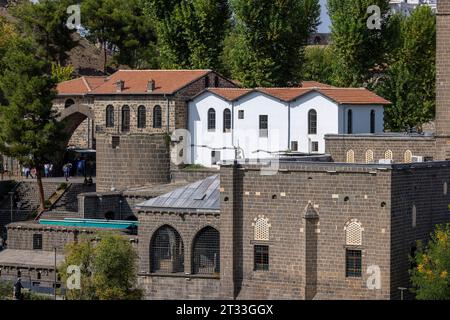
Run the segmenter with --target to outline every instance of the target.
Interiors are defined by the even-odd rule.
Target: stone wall
[[[262,176],[258,168],[253,166],[238,167],[226,166],[221,169],[221,289],[224,298],[251,299],[364,299],[399,299],[399,286],[408,287],[409,255],[413,241],[426,239],[436,223],[450,222],[450,217],[447,206],[450,201],[450,196],[443,193],[444,183],[450,181],[450,162],[387,166],[383,169],[376,166],[323,164],[283,165],[280,172],[272,176]],[[345,248],[355,249],[346,245],[344,226],[352,219],[357,219],[363,226],[363,244],[356,249],[362,250],[362,277],[348,278],[345,273]],[[269,271],[254,271],[253,246],[261,243],[254,240],[253,223],[261,214],[270,220],[270,240],[264,243],[269,246]],[[365,271],[372,265],[381,267],[381,290],[369,290],[366,285],[369,276]],[[310,221],[306,215],[308,206],[318,214],[318,221]],[[412,228],[411,207],[416,204],[417,214],[416,227]]]
[[[354,151],[355,159],[355,163],[366,163],[366,151],[372,150],[375,164],[381,159],[385,159],[385,152],[390,149],[393,154],[393,159],[395,163],[405,163],[405,152],[409,150],[415,156],[422,156],[434,159],[435,155],[435,149],[436,141],[433,137],[414,135],[416,136],[400,135],[393,136],[385,135],[328,135],[325,137],[326,143],[326,153],[330,155],[334,162],[347,162],[347,153],[350,149]]]
[[[147,135],[143,134],[117,136],[120,138],[120,145],[115,149],[112,147],[110,135],[97,136],[97,177],[96,182],[97,188],[97,192],[111,191],[111,187],[117,190],[123,190],[133,186],[162,183],[168,183],[170,178],[170,162],[166,136],[162,134]]]
[[[172,176],[172,181],[180,181],[195,182],[206,178],[210,176],[215,175],[220,173],[220,171],[215,169],[189,170],[184,170],[180,169],[182,170],[172,170],[171,174]]]
[[[450,31],[450,1],[446,0],[440,0],[437,4],[438,8],[437,12],[437,43],[436,66],[437,70],[436,95],[436,122],[437,150],[436,159],[443,160],[450,159]]]
[[[139,224],[139,243],[138,247],[140,260],[139,267],[139,282],[142,288],[146,291],[146,299],[215,299],[220,297],[220,283],[218,277],[208,276],[200,277],[197,275],[192,275],[193,266],[192,259],[193,254],[192,250],[195,237],[203,228],[210,226],[220,231],[220,221],[218,212],[198,213],[182,213],[148,212],[150,213],[138,212]],[[158,229],[166,225],[173,227],[180,235],[183,242],[184,252],[184,273],[168,274],[150,274],[150,245],[152,237]]]

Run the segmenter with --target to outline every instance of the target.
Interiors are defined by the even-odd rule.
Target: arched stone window
[[[214,109],[212,108],[211,107],[208,111],[207,122],[209,132],[210,131],[214,131],[216,128],[216,113]]]
[[[362,224],[355,219],[351,219],[346,225],[344,229],[346,233],[346,245],[349,246],[361,246],[363,241],[362,237],[362,233],[364,230],[361,225]]]
[[[370,133],[374,134],[376,130],[376,126],[375,125],[376,123],[375,110],[371,110],[370,115]]]
[[[225,132],[229,132],[231,129],[231,113],[230,109],[226,108],[223,113],[223,131]]]
[[[254,219],[254,223],[252,225],[254,228],[254,240],[259,241],[269,241],[270,237],[270,229],[271,225],[269,224],[269,220],[265,217],[261,215],[260,217]]]
[[[139,128],[145,128],[146,126],[146,107],[144,106],[139,106],[138,109],[137,126]]]
[[[121,129],[122,127],[122,132],[129,132],[130,130],[130,107],[127,105],[126,105],[122,107],[122,122]]]
[[[406,150],[408,151],[405,151],[404,158],[404,162],[407,163],[412,163],[412,156],[413,156],[411,151],[410,150]]]
[[[346,162],[349,163],[355,163],[355,154],[353,150],[348,150],[346,154]]]
[[[214,85],[216,88],[220,86],[220,83],[219,78],[220,77],[216,76],[214,78]]]
[[[175,229],[167,225],[158,229],[153,235],[150,246],[151,273],[173,273],[184,272],[184,246],[180,235]]]
[[[108,105],[106,109],[106,127],[109,128],[114,127],[114,107],[112,105]]]
[[[369,149],[369,150],[366,151],[365,158],[367,164],[375,163],[374,162],[374,155],[373,151]]]
[[[75,101],[72,99],[67,99],[65,102],[65,108],[68,108],[75,104]]]
[[[158,105],[154,107],[153,112],[153,128],[161,128],[162,126],[162,110],[160,106]]]
[[[206,76],[204,79],[204,84],[205,88],[209,88],[210,86],[210,81],[209,76]]]
[[[347,134],[353,134],[353,114],[352,110],[348,110],[347,115]]]
[[[219,274],[220,270],[220,235],[218,231],[214,228],[210,227],[206,227],[200,231],[197,235],[194,240],[193,249],[193,274]]]
[[[388,160],[393,160],[393,152],[391,150],[387,150],[385,153],[385,159]]]
[[[313,109],[308,112],[308,134],[314,135],[317,134],[317,111]]]

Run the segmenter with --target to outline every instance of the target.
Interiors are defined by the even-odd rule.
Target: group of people
[[[27,179],[31,178],[32,179],[36,178],[37,169],[35,168],[31,168],[27,166],[23,166],[22,169],[22,175]],[[49,163],[46,163],[44,166],[44,177],[47,178],[53,176],[53,164]]]

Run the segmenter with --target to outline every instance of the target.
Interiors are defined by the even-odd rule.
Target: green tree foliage
[[[40,2],[22,1],[16,6],[12,7],[11,12],[17,19],[19,30],[23,33],[34,38],[38,45],[44,48],[48,59],[64,65],[68,56],[68,51],[77,46],[78,42],[73,39],[73,33],[76,31],[68,29],[66,25],[68,17],[67,11],[67,7],[73,3],[69,0],[38,0]]]
[[[305,52],[305,64],[302,71],[303,75],[303,80],[317,81],[323,83],[328,84],[332,84],[333,62],[333,53],[330,46],[307,46]]]
[[[74,289],[68,291],[67,298],[74,300],[139,300],[142,296],[142,291],[136,288],[137,278],[136,272],[137,254],[128,240],[121,236],[107,233],[100,235],[102,240],[95,246],[88,239],[79,243],[68,245],[65,263],[61,267],[59,271],[62,277],[63,281],[67,281],[68,276],[66,272],[68,266],[72,265],[76,265],[80,266],[81,272],[81,290]]]
[[[54,141],[58,141],[64,136],[62,125],[56,119],[56,112],[52,109],[56,83],[51,74],[51,62],[45,58],[46,54],[41,50],[39,45],[30,38],[22,37],[10,41],[6,47],[0,63],[0,90],[5,98],[0,107],[0,153],[16,158],[24,165],[37,168],[37,180],[39,188],[39,197],[42,211],[45,206],[45,202],[41,176],[41,172],[44,164],[50,161],[49,157],[61,150],[59,145]]]
[[[11,282],[4,281],[0,281],[0,300],[11,300],[13,296],[13,283]]]
[[[154,29],[154,24],[151,18],[144,14],[144,6],[143,0],[84,0],[81,5],[81,9],[82,25],[86,28],[88,33],[87,37],[93,41],[102,44],[104,51],[104,72],[106,68],[107,49],[111,49],[114,53],[114,59],[117,64],[127,65],[132,68],[141,68],[154,67],[156,59],[155,52],[155,45],[156,37]]]
[[[157,21],[158,39],[158,46],[160,53],[161,68],[178,69],[182,68],[189,69],[204,69],[208,68],[222,71],[222,66],[221,56],[223,49],[223,44],[225,36],[228,30],[230,13],[228,2],[227,0],[202,0],[172,1],[148,0],[149,14]]]
[[[71,65],[66,66],[62,66],[58,63],[52,63],[52,68],[51,73],[57,83],[70,80],[73,79],[74,71],[75,71],[73,66]]]
[[[320,9],[319,1],[315,0],[232,0],[233,16],[235,22],[232,47],[226,54],[233,78],[239,81],[245,86],[251,87],[256,86],[283,86],[294,85],[302,80],[297,78],[304,63],[304,48],[311,33],[315,31],[319,23]]]
[[[386,108],[386,125],[389,129],[399,131],[416,127],[420,129],[423,124],[433,119],[435,115],[436,80],[436,19],[430,8],[426,6],[420,6],[407,18],[398,18],[399,38],[397,47],[392,52],[386,74],[379,82],[375,90],[381,95],[392,102],[392,106]]]
[[[389,0],[328,0],[328,9],[332,25],[332,38],[333,58],[334,62],[333,69],[333,81],[336,86],[347,87],[355,87],[365,85],[373,76],[377,67],[382,65],[385,61],[385,56],[389,43],[388,35],[390,32],[388,12],[389,10]],[[368,7],[372,5],[376,5],[380,8],[382,17],[381,24],[381,29],[372,29],[368,28],[367,23],[372,14],[367,12]]]
[[[411,279],[417,299],[422,300],[450,300],[450,278],[449,274],[450,268],[450,224],[438,226],[432,236],[431,240],[426,248],[422,243],[419,243],[418,249],[413,259],[416,266],[411,271]]]

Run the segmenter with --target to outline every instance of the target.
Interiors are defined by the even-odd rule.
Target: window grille
[[[42,250],[43,246],[43,239],[42,234],[34,234],[33,237],[33,250]]]
[[[146,110],[145,106],[139,106],[138,111],[138,115],[137,124],[138,128],[145,128],[146,126]]]
[[[239,110],[238,113],[238,119],[244,119],[244,110]]]
[[[268,219],[263,216],[259,216],[259,217],[254,219],[254,223],[252,225],[254,228],[254,240],[259,241],[269,241],[270,237],[270,229],[271,225],[269,223]]]
[[[122,124],[121,129],[122,127],[122,132],[129,132],[130,130],[130,107],[128,106],[123,106],[122,109]]]
[[[109,128],[114,127],[114,107],[112,105],[108,105],[106,109],[106,127]]]
[[[375,110],[371,110],[370,115],[370,133],[374,134],[376,130],[375,125]]]
[[[412,163],[412,156],[413,156],[411,151],[410,150],[406,150],[408,151],[405,151],[404,158],[404,162],[407,163]]]
[[[266,115],[260,115],[259,118],[259,137],[268,137],[268,116]]]
[[[393,160],[393,152],[391,150],[387,150],[385,153],[385,159],[388,160]]]
[[[318,152],[319,150],[319,142],[317,141],[312,141],[311,144],[311,151],[314,152]]]
[[[310,110],[308,114],[308,134],[314,135],[317,134],[317,111],[313,109],[314,110]]]
[[[156,128],[161,128],[162,126],[162,110],[160,106],[158,105],[154,107],[153,112],[153,127]]]
[[[347,126],[347,133],[349,134],[353,134],[353,114],[352,110],[348,110],[348,117],[347,121],[348,119]]]
[[[346,156],[346,162],[349,163],[355,163],[355,155],[353,150],[348,150]]]
[[[208,126],[208,130],[213,131],[216,129],[216,114],[215,110],[211,108],[211,109],[208,110]]]
[[[268,271],[269,269],[269,246],[265,245],[255,245],[254,248],[254,270],[257,271]]]
[[[361,277],[362,275],[362,254],[361,250],[351,250],[347,249],[346,252],[346,277]]]
[[[291,151],[298,151],[298,141],[291,141]]]
[[[361,246],[362,244],[362,233],[363,229],[361,225],[358,221],[354,220],[353,220],[347,224],[345,228],[346,236],[346,245],[351,246]]]
[[[365,159],[367,164],[374,163],[374,155],[372,150],[367,150],[366,152]]]
[[[229,132],[231,129],[231,112],[228,108],[224,110],[223,117],[223,131],[225,132]]]
[[[184,272],[184,246],[180,235],[175,229],[169,226],[164,226],[154,233],[150,248],[151,260],[151,273],[175,273]]]
[[[220,237],[219,232],[215,229],[211,227],[207,227],[200,231],[196,237],[194,241],[193,258],[193,274],[218,274],[220,271]]]

